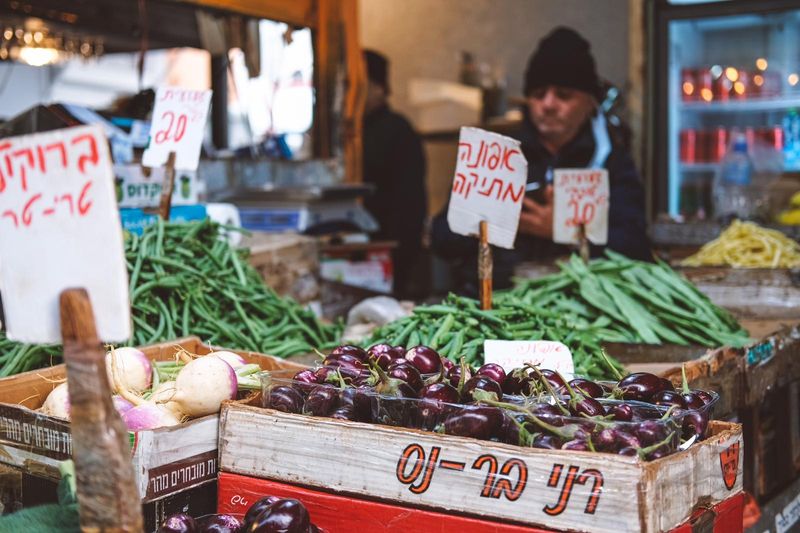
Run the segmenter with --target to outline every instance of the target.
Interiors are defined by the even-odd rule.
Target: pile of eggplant
[[[462,362],[456,365],[429,347],[417,346],[410,349],[378,343],[367,349],[349,345],[339,346],[323,359],[320,366],[283,377],[268,373],[264,376],[264,406],[284,412],[403,427],[530,447],[611,453],[638,457],[643,460],[655,460],[685,448],[705,437],[712,408],[718,397],[715,393],[689,389],[685,381],[678,391],[670,381],[648,373],[630,374],[612,382],[598,382],[582,378],[566,379],[557,372],[528,365],[507,373],[498,364],[488,363],[476,369]]]

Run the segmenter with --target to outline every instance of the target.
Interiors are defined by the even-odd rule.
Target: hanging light
[[[59,52],[56,48],[33,47],[26,47],[19,48],[17,58],[21,61],[32,66],[43,66],[55,63],[59,60]]]

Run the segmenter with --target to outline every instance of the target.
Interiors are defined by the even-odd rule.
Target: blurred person
[[[394,293],[400,297],[407,297],[419,291],[413,275],[415,266],[422,251],[422,238],[427,209],[427,197],[425,185],[426,162],[421,140],[408,121],[389,107],[388,98],[390,94],[389,77],[389,63],[386,57],[374,51],[365,50],[364,54],[367,70],[368,83],[363,124],[363,168],[364,182],[374,184],[375,192],[365,198],[365,207],[376,219],[380,228],[375,238],[396,241],[397,245],[392,254],[394,273]]]
[[[515,264],[524,261],[549,261],[570,254],[570,247],[553,243],[553,171],[558,168],[605,168],[609,171],[610,198],[607,247],[634,259],[647,260],[652,258],[646,231],[643,185],[630,155],[625,149],[618,131],[610,128],[597,104],[601,96],[600,84],[589,43],[571,28],[559,27],[541,40],[529,60],[524,81],[524,93],[526,100],[521,128],[515,136],[521,141],[522,149],[528,163],[528,184],[536,182],[540,187],[524,197],[514,250],[494,248],[494,286],[499,289],[510,286]],[[454,278],[454,291],[472,295],[477,294],[477,239],[451,233],[447,222],[446,207],[433,220],[432,243],[433,251],[450,262]],[[605,247],[590,245],[592,257],[601,255]]]

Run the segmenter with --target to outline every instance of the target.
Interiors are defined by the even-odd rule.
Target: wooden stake
[[[492,272],[493,268],[491,248],[488,242],[488,225],[486,221],[480,221],[480,238],[478,260],[478,271],[480,283],[479,291],[481,306],[482,310],[488,310],[492,308]]]
[[[171,206],[171,200],[174,188],[175,174],[175,167],[174,169],[176,155],[175,152],[170,152],[165,168],[165,174],[160,201],[159,214],[164,221],[168,221],[170,216]]]
[[[589,263],[590,256],[590,252],[589,243],[586,234],[586,229],[584,224],[580,224],[579,227],[578,237],[579,241],[579,252],[582,259],[585,264]]]
[[[105,352],[98,338],[91,305],[86,289],[68,289],[60,294],[61,327],[71,409],[72,456],[75,464],[81,528],[83,532],[142,532],[143,528],[140,496],[135,481],[127,429],[112,403],[112,394],[106,373]]]

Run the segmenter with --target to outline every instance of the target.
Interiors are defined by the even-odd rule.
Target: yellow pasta
[[[800,266],[800,244],[778,231],[765,228],[751,222],[743,222],[736,220],[716,239],[706,244],[695,254],[683,260],[681,264],[685,266],[722,266],[726,265],[741,268],[790,268]]]

